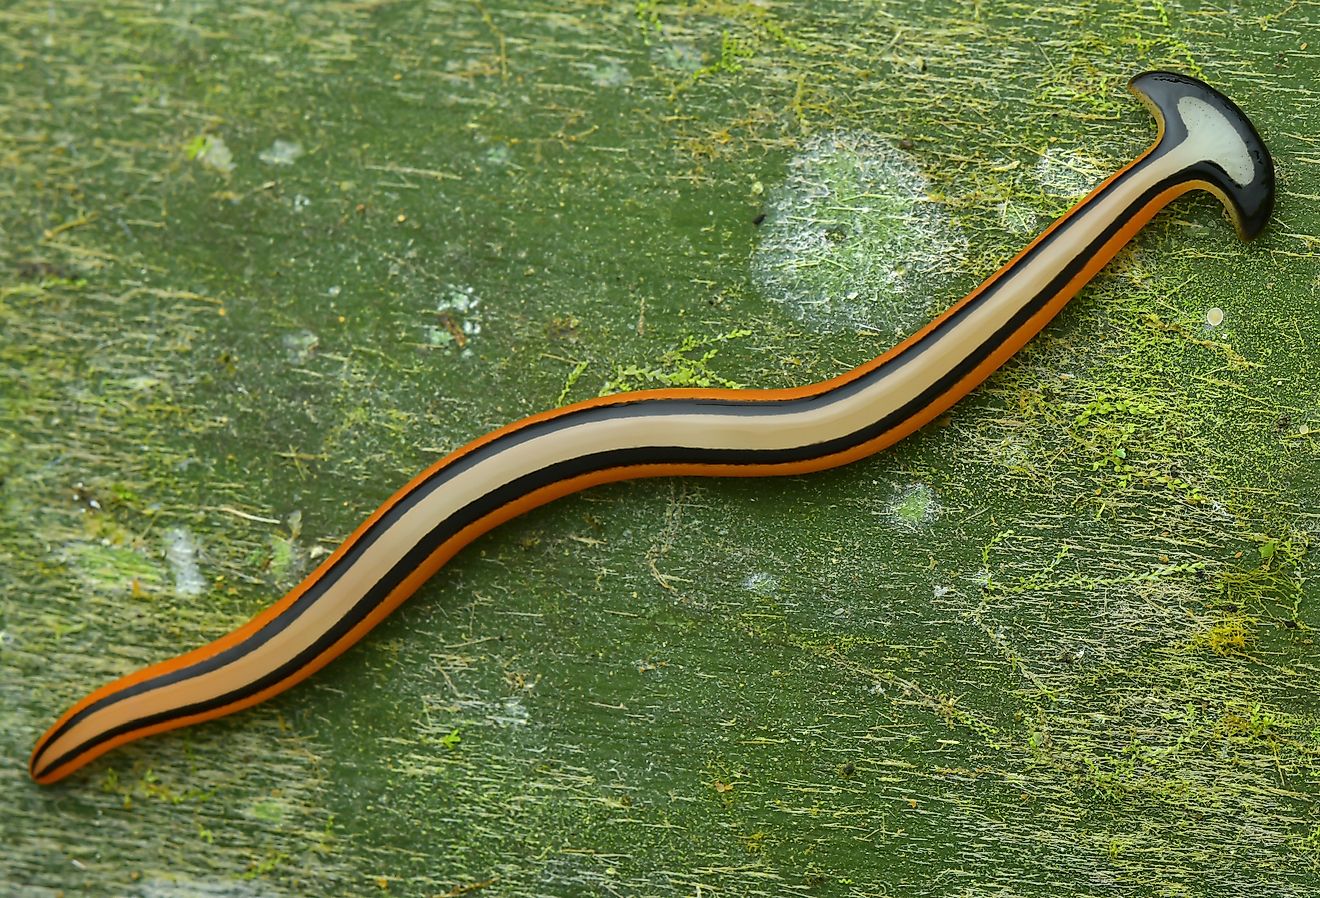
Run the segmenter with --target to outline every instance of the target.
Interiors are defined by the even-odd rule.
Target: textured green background
[[[1320,886],[1320,618],[1308,546],[1316,531],[1320,310],[1320,5],[1285,1],[1225,4],[755,3],[355,2],[258,5],[18,0],[0,5],[0,887],[3,896],[712,896],[1313,895]],[[1154,129],[1123,83],[1153,66],[1205,76],[1249,110],[1276,156],[1281,186],[1276,221],[1255,246],[1240,244],[1209,197],[1179,200],[1032,345],[939,424],[884,455],[825,475],[774,482],[654,481],[595,490],[517,520],[468,550],[360,647],[301,688],[234,718],[128,746],[53,789],[34,787],[23,766],[33,740],[66,705],[105,680],[223,633],[286,591],[390,492],[443,452],[518,416],[610,389],[699,382],[778,386],[821,380],[874,355],[985,276],[1099,179],[1141,150]]]

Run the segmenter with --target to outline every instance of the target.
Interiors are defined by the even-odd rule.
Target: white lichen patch
[[[1044,150],[1034,170],[1036,181],[1045,194],[1067,200],[1071,202],[1080,199],[1101,183],[1110,173],[1094,159],[1076,151],[1067,151],[1052,147]]]
[[[914,528],[924,525],[938,517],[940,509],[933,491],[926,484],[916,483],[899,488],[887,507],[888,514],[905,527]]]
[[[175,590],[179,595],[194,596],[201,594],[205,587],[205,582],[197,563],[197,545],[191,533],[186,528],[173,528],[165,534],[165,546],[166,558],[174,577]]]
[[[932,309],[946,306],[954,297],[948,295],[947,282],[966,252],[966,240],[939,204],[929,197],[930,189],[914,158],[877,135],[862,131],[833,131],[813,137],[789,163],[786,181],[769,192],[761,240],[752,260],[753,279],[765,296],[783,305],[795,318],[817,327],[836,331],[864,328],[895,336],[908,334],[927,319]]]
[[[521,726],[526,726],[531,718],[527,707],[517,696],[511,696],[506,698],[499,704],[498,709],[493,709],[488,718],[493,723],[500,727]]]
[[[285,334],[281,340],[288,361],[300,365],[306,363],[315,353],[319,345],[319,337],[308,329]]]
[[[492,166],[500,168],[506,167],[512,162],[513,156],[511,147],[506,143],[499,143],[490,147],[483,155],[485,162]]]
[[[185,151],[189,158],[209,168],[225,174],[231,173],[235,168],[232,152],[221,137],[214,135],[200,135],[185,145]]]
[[[447,747],[454,747],[459,743],[451,734],[457,731],[460,739],[463,732],[485,724],[493,725],[501,729],[527,727],[531,721],[529,708],[518,695],[510,695],[502,698],[495,698],[483,696],[470,696],[434,703],[429,701],[425,723],[419,725],[419,733]],[[457,710],[462,717],[454,716],[449,712]]]
[[[258,154],[259,160],[265,164],[286,166],[291,165],[305,153],[300,143],[280,139],[276,139],[271,145]]]
[[[423,339],[427,344],[438,347],[456,347],[465,355],[470,354],[470,342],[481,333],[481,301],[472,287],[448,285],[443,291],[423,329]]]
[[[775,594],[779,588],[778,578],[771,574],[763,572],[754,572],[747,575],[743,581],[743,588],[751,593],[764,596],[770,596]]]
[[[652,44],[652,56],[663,67],[683,72],[692,73],[699,71],[703,63],[700,51],[690,43],[683,41],[668,42]]]
[[[1041,219],[1036,210],[1024,205],[1009,201],[1005,201],[998,204],[997,208],[1000,225],[1006,230],[1016,234],[1028,235],[1037,233],[1040,229]]]
[[[629,84],[632,80],[632,76],[620,61],[613,59],[602,59],[598,61],[586,63],[580,66],[591,82],[598,87],[619,87]]]

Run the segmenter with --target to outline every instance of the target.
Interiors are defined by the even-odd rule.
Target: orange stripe
[[[733,465],[690,464],[629,466],[594,472],[548,485],[511,502],[456,533],[404,579],[366,618],[313,660],[281,682],[222,707],[146,727],[108,740],[35,779],[40,783],[55,782],[109,750],[136,739],[222,716],[261,702],[301,682],[334,660],[397,608],[465,546],[498,525],[553,500],[596,485],[622,480],[667,476],[760,476],[804,474],[849,463],[877,452],[924,426],[965,396],[1024,345],[1168,202],[1196,186],[1220,193],[1212,184],[1188,181],[1170,187],[1136,212],[1047,304],[950,389],[920,411],[874,439],[834,455],[781,464]],[[236,629],[202,647],[142,669],[99,688],[68,709],[39,740],[32,754],[33,761],[63,723],[99,700],[141,682],[201,662],[242,642],[279,616],[328,573],[380,518],[437,472],[488,443],[533,424],[554,419],[583,409],[664,399],[713,399],[759,402],[783,401],[820,395],[860,378],[908,349],[993,285],[1052,233],[1079,214],[1118,177],[1144,160],[1158,145],[1158,139],[1141,156],[1112,175],[981,284],[917,332],[879,356],[834,378],[801,387],[754,390],[707,389],[651,390],[592,399],[526,417],[469,442],[418,474],[367,517],[322,564],[287,594]],[[1157,114],[1161,136],[1165,124]]]

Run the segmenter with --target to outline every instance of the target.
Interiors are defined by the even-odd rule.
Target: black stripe
[[[1196,165],[1172,174],[1144,192],[1002,326],[927,389],[891,414],[853,433],[830,441],[780,450],[704,449],[689,447],[636,447],[581,456],[537,470],[491,491],[440,522],[356,603],[353,609],[300,654],[260,679],[224,695],[130,721],[89,739],[36,771],[40,750],[33,759],[36,777],[119,735],[176,718],[212,710],[245,698],[287,678],[327,649],[373,611],[400,582],[451,536],[513,500],[554,482],[602,470],[646,464],[782,464],[837,454],[889,431],[934,402],[993,353],[1074,278],[1092,256],[1136,214],[1169,186],[1186,181]],[[551,431],[625,417],[681,415],[708,412],[718,406],[724,414],[761,416],[796,413],[811,405],[838,401],[870,387],[937,344],[941,336],[1012,281],[1012,269],[994,280],[971,302],[958,309],[921,340],[870,373],[819,395],[787,400],[681,399],[639,400],[587,408],[528,425],[491,442],[437,470],[373,524],[331,569],[282,613],[243,642],[189,666],[141,682],[100,699],[66,721],[43,742],[48,746],[81,720],[121,700],[196,677],[234,662],[265,643],[296,620],[404,514],[455,476],[509,449]],[[1169,151],[1165,142],[1114,180],[1092,203]],[[1058,227],[1018,261],[1013,270],[1021,269],[1068,227]],[[1072,215],[1074,219],[1087,211],[1079,208]]]

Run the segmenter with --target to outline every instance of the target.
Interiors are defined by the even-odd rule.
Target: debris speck
[[[425,342],[433,346],[442,347],[455,346],[466,354],[470,353],[468,345],[472,339],[480,334],[482,329],[480,310],[481,301],[471,286],[447,285],[435,307],[432,322],[425,325],[423,335]]]

